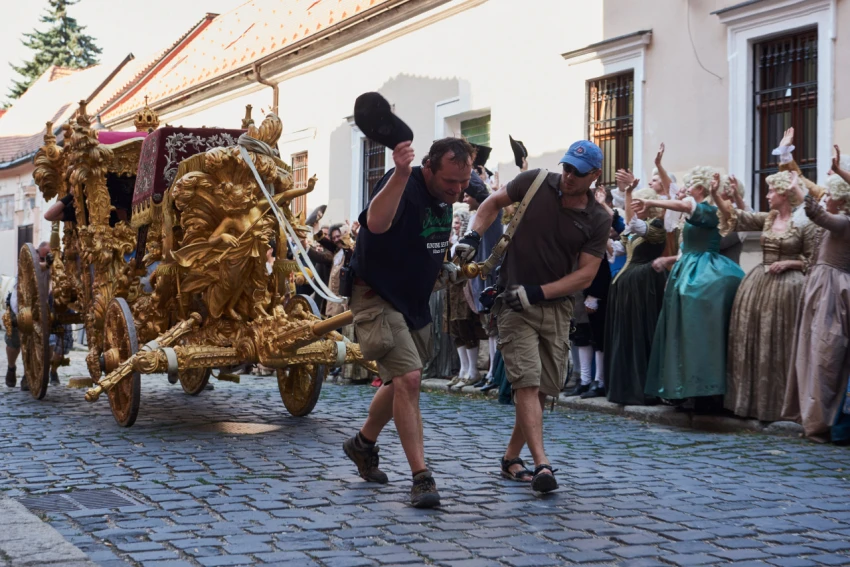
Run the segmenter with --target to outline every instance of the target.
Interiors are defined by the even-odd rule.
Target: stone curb
[[[40,566],[73,567],[97,567],[84,552],[69,542],[55,529],[32,513],[24,506],[18,502],[0,494],[0,518],[2,518],[2,530],[0,530],[0,567],[31,567]]]
[[[803,437],[803,428],[794,422],[776,422],[765,425],[757,420],[722,416],[694,415],[688,412],[681,412],[672,407],[663,405],[649,406],[625,406],[613,403],[604,398],[582,399],[578,397],[567,397],[561,394],[556,408],[618,415],[641,421],[658,424],[713,432],[732,433],[759,433],[790,437]],[[421,384],[422,391],[443,392],[470,397],[485,398],[498,398],[498,389],[493,389],[486,393],[482,393],[468,385],[459,390],[447,388],[448,380],[434,379],[424,379]]]

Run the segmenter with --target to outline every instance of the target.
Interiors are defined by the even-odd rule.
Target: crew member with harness
[[[498,211],[518,201],[520,205],[506,233],[507,239],[495,248],[500,252],[509,244],[500,272],[499,286],[505,289],[495,301],[493,311],[497,318],[499,341],[508,379],[512,386],[516,408],[515,426],[501,464],[502,475],[512,480],[530,482],[536,492],[549,492],[559,487],[543,445],[543,408],[547,395],[557,398],[565,380],[569,351],[569,334],[573,294],[589,286],[605,254],[611,222],[609,214],[596,200],[590,188],[601,174],[603,155],[599,147],[588,141],[578,141],[571,146],[561,161],[563,173],[534,170],[524,172],[481,204],[471,230],[458,243],[454,253],[464,264],[474,258],[481,239],[480,235],[496,218]],[[525,468],[519,453],[527,443],[536,466],[533,473]]]

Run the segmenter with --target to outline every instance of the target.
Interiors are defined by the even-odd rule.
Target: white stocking
[[[581,385],[589,385],[591,381],[591,369],[593,357],[593,346],[580,346],[578,349],[580,364],[580,369]]]
[[[457,349],[460,361],[460,365],[459,378],[463,379],[467,379],[470,375],[468,367],[469,363],[467,355],[467,348],[464,346],[458,346]]]
[[[469,362],[469,373],[468,375],[472,378],[479,378],[479,372],[477,367],[478,361],[479,348],[477,345],[474,347],[467,347],[467,354]]]
[[[595,379],[600,387],[604,386],[605,379],[604,378],[604,353],[601,351],[595,351],[595,362],[596,366],[595,371]]]
[[[489,353],[490,357],[489,368],[488,372],[487,377],[492,380],[493,378],[495,363],[495,358],[497,351],[498,337],[489,337],[488,341],[489,345]]]

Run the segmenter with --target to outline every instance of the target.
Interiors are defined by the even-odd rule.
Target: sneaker
[[[11,388],[15,387],[17,382],[16,375],[16,366],[11,366],[7,368],[7,372],[5,380],[6,386]]]
[[[378,468],[379,464],[379,447],[376,445],[370,448],[363,448],[357,445],[357,435],[346,440],[343,444],[343,449],[346,455],[357,466],[359,475],[368,482],[373,482],[385,484],[389,481],[387,475]]]
[[[416,475],[413,480],[413,485],[411,489],[411,503],[414,508],[433,508],[440,505],[440,497],[434,480],[430,471],[425,471]]]
[[[53,385],[59,385],[60,383],[57,371],[53,370],[50,373],[50,384]]]
[[[21,385],[20,387],[22,391],[29,391],[30,389],[28,384],[28,380],[26,375],[25,374],[22,378]]]
[[[590,389],[591,385],[590,383],[584,384],[579,383],[571,390],[565,394],[568,397],[580,396],[586,392]]]

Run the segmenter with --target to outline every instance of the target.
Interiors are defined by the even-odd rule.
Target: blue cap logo
[[[603,158],[603,154],[600,148],[595,144],[586,140],[581,140],[572,144],[564,156],[559,163],[566,163],[576,168],[580,174],[585,174],[592,170],[602,168]]]

